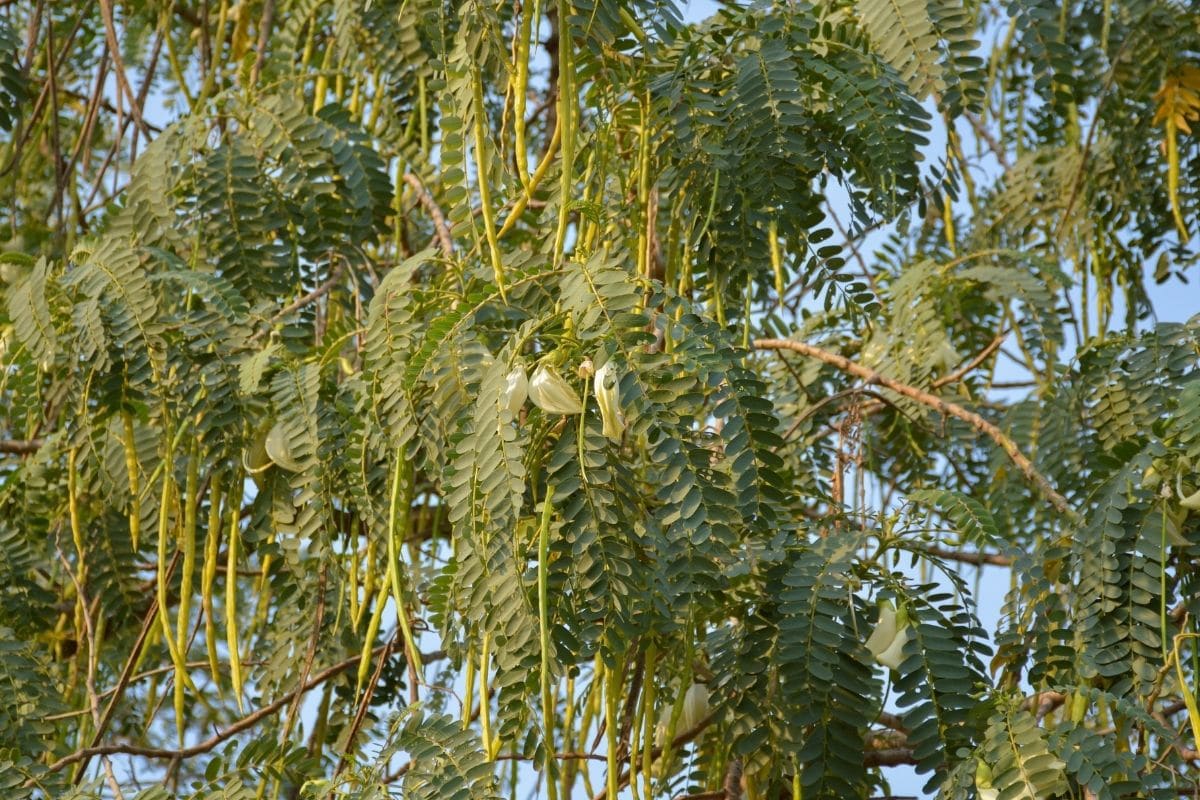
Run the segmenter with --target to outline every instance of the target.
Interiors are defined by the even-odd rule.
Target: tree
[[[1174,797],[1198,791],[1197,549],[1200,545],[1200,319],[1158,324],[1149,281],[1184,291],[1196,259],[1200,24],[1187,3],[1170,0],[981,3],[928,0],[728,3],[701,21],[665,1],[180,0],[70,3],[0,2],[0,243],[0,784],[6,797],[474,797],[852,798],[886,794],[893,766],[914,765],[928,794],[948,798]],[[971,566],[1008,569],[1011,579],[996,628],[981,624]]]

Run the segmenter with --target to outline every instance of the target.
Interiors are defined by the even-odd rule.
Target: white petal
[[[678,725],[679,732],[693,730],[709,713],[709,693],[706,686],[700,683],[693,683],[688,689],[685,695],[682,712]]]
[[[625,421],[620,409],[619,398],[619,380],[610,361],[594,374],[593,384],[602,420],[602,434],[611,440],[619,442],[624,431]]]
[[[1200,510],[1200,489],[1186,497],[1182,497],[1179,502],[1181,507],[1191,510]]]
[[[898,669],[903,659],[903,649],[909,638],[909,628],[906,626],[899,630],[895,637],[888,647],[883,652],[876,656],[876,659],[879,663],[892,669]]]
[[[563,414],[565,415],[582,413],[583,409],[581,400],[572,388],[550,367],[541,364],[535,371],[529,385],[529,396],[533,403],[547,413]]]
[[[505,388],[502,395],[502,402],[512,416],[516,416],[524,404],[529,392],[529,383],[524,369],[516,365],[507,376]]]
[[[877,660],[879,655],[886,650],[895,638],[897,614],[895,608],[890,601],[880,603],[879,618],[878,623],[865,643],[866,647]]]

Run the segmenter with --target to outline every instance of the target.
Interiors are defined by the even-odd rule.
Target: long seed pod
[[[465,665],[464,690],[463,695],[468,705],[474,698],[476,665],[475,661],[476,655],[474,645],[469,644],[465,660]],[[467,713],[463,713],[463,718],[461,722],[462,730],[466,730],[470,727],[471,717],[468,706]]]
[[[640,737],[643,720],[646,713],[645,696],[643,692],[636,704],[628,739],[629,749],[629,787],[633,800],[641,800],[639,777],[639,769],[641,758],[640,745]]]
[[[230,677],[239,712],[244,712],[242,695],[243,685],[239,645],[237,606],[238,582],[237,571],[240,542],[240,508],[238,503],[228,503],[229,512],[225,594],[226,638],[230,664]]]
[[[642,751],[642,764],[643,796],[648,800],[652,797],[653,734],[656,723],[656,716],[654,712],[657,689],[654,672],[657,659],[657,646],[652,641],[647,647],[645,654],[644,681],[643,680],[644,692]]]
[[[382,618],[383,611],[388,599],[388,587],[385,583],[380,585],[380,590],[375,601],[375,606],[369,621],[357,670],[355,696],[361,694],[364,685],[371,665],[371,656]]]
[[[400,550],[403,540],[407,538],[411,511],[413,484],[411,477],[411,463],[398,456],[392,482],[390,504],[388,538],[388,575],[396,606],[396,612],[404,643],[407,657],[419,682],[423,682],[423,665],[411,628],[401,580]]]
[[[617,701],[621,672],[617,669],[608,669],[606,673],[607,677],[604,700],[605,708],[605,723],[607,743],[607,800],[617,800],[619,789],[618,734]]]
[[[167,646],[174,669],[174,680],[177,687],[174,702],[177,732],[182,743],[184,722],[181,692],[184,687],[194,688],[188,675],[186,662],[176,642],[169,618],[167,598],[168,590],[166,579],[169,523],[174,491],[173,471],[170,465],[173,455],[172,448],[168,445],[164,466],[159,511],[156,580],[158,612],[163,638]],[[167,442],[173,441],[168,435]]]
[[[132,415],[127,411],[122,413],[123,433],[123,444],[130,491],[129,522],[129,528],[133,551],[138,552],[140,541],[140,501],[139,468]]]
[[[569,748],[572,741],[575,705],[575,680],[573,676],[568,676],[566,680],[563,729],[563,738],[564,748]],[[572,765],[569,761],[562,765],[561,797],[571,797],[571,787],[573,783],[574,773],[572,769]]]
[[[357,546],[357,538],[352,533],[347,534],[348,574],[347,581],[348,585],[348,598],[351,624],[356,630],[360,616],[359,599],[358,594],[360,586],[359,575],[359,567],[360,553]]]
[[[199,477],[199,454],[198,443],[194,440],[189,452],[183,501],[183,526],[181,534],[181,544],[183,552],[183,564],[175,634],[177,651],[186,664],[187,647],[191,613],[191,599],[196,558],[196,512]],[[182,743],[185,705],[184,684],[176,679],[174,687],[174,702],[179,739]]]
[[[542,708],[545,763],[545,782],[550,800],[557,800],[557,787],[554,778],[554,706],[551,694],[551,644],[549,624],[548,577],[550,531],[553,509],[550,486],[548,486],[544,500],[539,530],[537,581],[541,659],[540,664],[541,702]]]
[[[493,760],[496,754],[493,745],[498,749],[499,744],[498,737],[494,739],[491,732],[490,715],[490,688],[489,684],[490,662],[490,634],[485,632],[481,646],[479,680],[480,723],[484,749],[488,759]]]
[[[573,168],[577,122],[575,117],[576,101],[574,78],[575,65],[572,50],[572,37],[569,30],[570,3],[565,0],[558,0],[558,20],[562,29],[559,33],[559,59],[558,118],[561,129],[561,164],[559,216],[554,245],[554,266],[561,264],[564,255],[563,251],[570,214],[573,180]]]
[[[86,566],[85,549],[78,505],[78,493],[77,448],[72,448],[68,453],[67,465],[68,469],[68,499],[69,521],[77,558],[75,581],[81,588],[86,585]],[[89,612],[84,606],[84,597],[77,592],[74,616],[76,641],[81,643],[91,640],[85,634],[85,624],[84,615]],[[81,647],[80,654],[90,661],[93,656],[90,651],[85,654]],[[99,645],[95,642],[91,642],[93,648]]]
[[[515,158],[517,173],[522,185],[528,189],[530,181],[528,174],[528,146],[526,140],[526,131],[525,118],[529,76],[529,67],[532,33],[532,22],[537,13],[537,0],[526,0],[522,5],[522,19],[517,33],[516,56],[516,67],[514,81],[514,112]]]
[[[223,476],[217,475],[211,479],[210,504],[201,577],[201,599],[205,625],[205,641],[210,670],[211,679],[217,688],[219,694],[223,699],[223,690],[220,678],[213,600],[213,592],[218,563],[222,523],[221,512],[221,489]],[[237,494],[231,487],[226,503],[233,503]]]
[[[502,301],[507,303],[503,263],[499,247],[493,208],[491,203],[489,166],[484,125],[486,114],[483,97],[482,78],[480,71],[477,67],[473,73],[474,119],[473,125],[478,184],[485,235],[489,250],[495,281]]]
[[[363,583],[362,600],[359,609],[359,619],[355,621],[355,629],[361,624],[361,619],[365,614],[365,610],[369,603],[369,599],[374,596],[378,579],[376,561],[377,563],[377,545],[375,539],[368,540],[366,552],[366,572]]]

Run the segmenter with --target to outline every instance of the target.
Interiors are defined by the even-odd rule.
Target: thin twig
[[[959,369],[935,380],[931,384],[933,388],[940,388],[960,380],[968,373],[974,370],[988,359],[1003,343],[1007,336],[1007,331],[1002,331],[984,348],[973,358]]]
[[[149,137],[150,133],[142,117],[141,109],[129,83],[120,52],[120,43],[117,36],[113,15],[113,10],[110,0],[99,0],[106,38],[113,63],[114,73],[117,79],[118,87],[125,96],[130,105],[130,110],[139,128]]]
[[[257,85],[265,59],[268,38],[273,24],[275,9],[275,0],[265,0],[263,10],[259,25],[259,33],[256,48],[255,61],[250,74],[249,84],[252,88]]]
[[[66,572],[75,588],[83,620],[85,643],[87,650],[87,665],[85,675],[85,687],[88,703],[88,708],[94,723],[98,728],[101,718],[95,680],[98,657],[96,650],[96,639],[85,588],[80,582],[61,550],[56,545],[56,553]],[[124,796],[113,772],[110,759],[106,756],[102,756],[102,763],[107,783],[113,791],[116,800],[124,800]],[[79,556],[82,561],[83,554]]]
[[[75,753],[81,763],[76,775],[76,784],[84,773],[91,755],[107,753],[99,753],[87,752],[98,747],[119,702],[132,677],[143,648],[157,617],[158,603],[151,601],[143,619],[142,627],[116,686],[92,737],[91,746]],[[167,569],[166,578],[169,581],[177,566],[182,553],[177,549]]]
[[[298,693],[303,694],[320,685],[357,664],[362,655],[356,655],[329,667],[313,676],[308,682],[283,695],[268,705],[247,715],[205,740],[195,745],[177,749],[152,748],[129,744],[115,744],[83,748],[56,761],[46,768],[48,773],[57,772],[73,763],[85,760],[95,755],[124,754],[160,759],[185,759],[208,752],[230,738],[246,730],[290,703]],[[375,649],[373,653],[382,653],[390,644]]]
[[[340,262],[326,281],[316,288],[282,309],[271,318],[268,328],[261,329],[252,336],[250,340],[252,342],[259,340],[268,333],[269,329],[293,313],[322,297],[333,289],[338,283],[341,277],[342,266]]]

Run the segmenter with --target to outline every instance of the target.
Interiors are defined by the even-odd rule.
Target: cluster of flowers
[[[536,367],[531,378],[527,377],[524,367],[517,365],[508,374],[502,401],[514,417],[523,406],[527,398],[546,413],[565,415],[582,414],[584,410],[583,401],[567,381],[563,379],[552,365],[543,363]],[[612,362],[607,362],[599,370],[595,370],[590,359],[585,359],[577,372],[583,380],[592,377],[594,393],[600,410],[603,435],[613,441],[620,441],[626,423],[619,404],[619,380]]]

